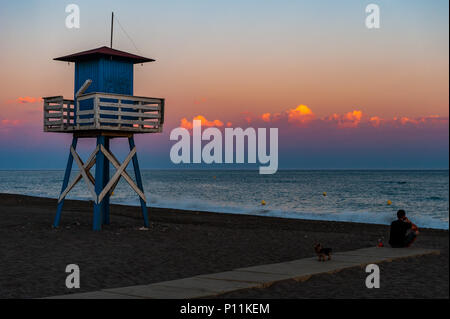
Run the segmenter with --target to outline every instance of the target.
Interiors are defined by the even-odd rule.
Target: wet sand
[[[0,194],[0,298],[36,298],[75,292],[85,292],[108,288],[145,284],[229,270],[235,268],[293,260],[313,256],[313,243],[320,242],[336,251],[344,251],[376,245],[377,239],[381,237],[388,238],[388,227],[383,225],[300,220],[253,216],[195,212],[155,208],[150,210],[151,227],[148,231],[139,230],[142,225],[139,207],[111,205],[111,225],[105,226],[102,232],[91,231],[92,203],[79,201],[66,201],[60,228],[53,230],[51,226],[56,208],[56,200],[15,195]],[[418,247],[441,249],[441,255],[419,257],[381,264],[381,288],[369,290],[364,285],[366,274],[363,269],[358,267],[330,275],[319,275],[303,282],[285,281],[264,289],[253,289],[226,294],[219,297],[234,298],[449,298],[448,257],[448,231],[423,229],[416,243]],[[65,269],[68,264],[78,264],[81,271],[81,288],[75,291],[65,288]]]

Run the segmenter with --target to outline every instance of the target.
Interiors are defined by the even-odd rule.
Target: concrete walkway
[[[168,299],[182,299],[207,297],[243,289],[267,287],[277,282],[291,279],[299,281],[308,280],[312,275],[337,272],[347,268],[356,267],[362,267],[368,264],[375,264],[408,257],[414,257],[431,254],[440,254],[439,250],[435,250],[416,248],[395,249],[389,248],[365,248],[352,251],[334,253],[331,261],[320,262],[315,258],[307,258],[288,262],[241,268],[230,271],[203,275],[187,278],[151,284],[109,289],[85,293],[68,294],[48,298],[53,299],[143,299],[151,298]]]

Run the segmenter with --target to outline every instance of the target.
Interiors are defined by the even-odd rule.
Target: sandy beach
[[[139,207],[111,205],[111,225],[105,226],[102,232],[91,231],[92,203],[79,201],[66,201],[60,229],[52,229],[51,225],[56,208],[56,200],[15,195],[0,194],[0,298],[35,298],[72,293],[65,286],[65,267],[69,264],[78,264],[81,270],[81,288],[75,292],[85,292],[108,288],[145,284],[228,270],[236,268],[293,260],[313,256],[313,243],[319,242],[332,247],[334,251],[344,251],[376,245],[378,237],[388,241],[388,226],[381,225],[285,219],[278,218],[159,209],[150,209],[151,228],[147,231],[139,230],[142,225]],[[254,289],[235,292],[220,296],[218,298],[449,298],[448,231],[442,230],[423,229],[416,245],[420,247],[441,249],[441,255],[412,258],[381,264],[381,288],[368,290],[364,284],[366,274],[360,266],[337,273],[315,276],[304,282],[285,281],[264,289]]]

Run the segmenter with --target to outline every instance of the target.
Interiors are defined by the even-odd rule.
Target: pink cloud
[[[207,102],[207,99],[203,97],[195,100],[194,99],[194,104],[198,105],[203,103]]]
[[[379,127],[381,124],[383,120],[382,118],[381,120],[381,118],[377,116],[374,116],[369,119],[369,123],[374,127]]]
[[[32,97],[27,96],[23,97],[19,97],[13,100],[6,101],[6,104],[17,104],[17,103],[21,104],[25,104],[40,103],[43,101],[42,98],[38,97]]]
[[[244,118],[243,118],[247,123],[248,124],[252,123],[253,119],[253,115],[249,112],[247,111],[245,111],[240,114],[243,115]]]
[[[0,121],[0,127],[4,128],[5,127],[16,127],[21,125],[25,122],[21,120],[15,120],[3,119],[1,120]]]

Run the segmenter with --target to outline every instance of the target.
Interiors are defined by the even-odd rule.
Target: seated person
[[[397,213],[398,220],[391,222],[389,244],[394,248],[410,247],[415,240],[419,232],[417,226],[410,221],[408,219],[404,210],[399,210]]]

